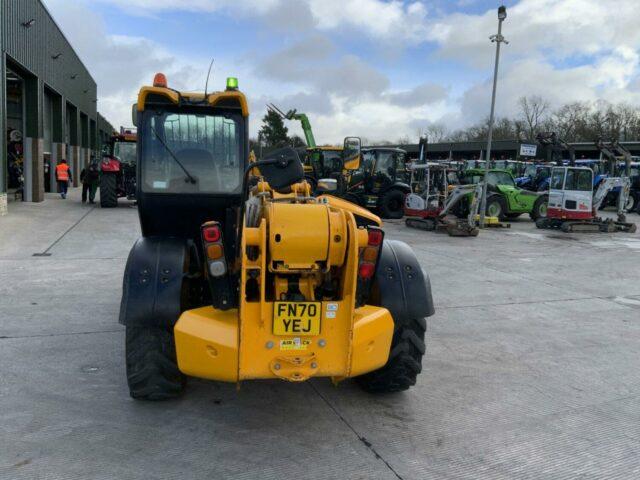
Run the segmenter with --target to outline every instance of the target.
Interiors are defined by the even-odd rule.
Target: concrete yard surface
[[[478,238],[455,238],[406,228],[400,221],[386,223],[387,237],[409,242],[430,275],[436,308],[427,332],[427,352],[417,386],[402,394],[375,396],[362,392],[352,380],[335,387],[326,378],[296,385],[277,381],[245,382],[241,386],[190,379],[185,394],[179,400],[154,403],[136,402],[128,396],[124,363],[124,329],[118,322],[122,276],[129,249],[140,234],[136,207],[122,199],[117,210],[80,204],[78,188],[64,201],[50,194],[42,204],[11,203],[9,216],[0,217],[0,479],[407,479],[640,479],[640,234],[573,234],[538,230],[526,216],[513,222],[512,228],[484,230]],[[628,220],[640,223],[640,216],[631,213]]]

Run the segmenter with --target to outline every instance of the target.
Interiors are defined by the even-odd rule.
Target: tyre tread
[[[417,375],[421,373],[422,369],[421,361],[426,351],[426,347],[424,339],[426,330],[426,321],[423,317],[419,319],[411,319],[404,321],[396,321],[396,329],[393,336],[391,349],[387,363],[382,368],[358,377],[356,379],[362,388],[371,393],[392,393],[407,390],[416,383]]]
[[[113,208],[117,207],[118,201],[117,202],[116,182],[116,178],[114,174],[107,174],[103,173],[100,179],[100,204],[101,208]]]
[[[177,367],[174,338],[172,332],[160,327],[146,327],[126,326],[126,360],[127,380],[132,398],[146,400],[163,400],[179,396],[184,387],[184,376]]]

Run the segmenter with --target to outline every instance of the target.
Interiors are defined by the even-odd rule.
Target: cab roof
[[[244,117],[249,117],[248,103],[244,94],[237,90],[229,90],[225,91],[208,93],[206,99],[204,93],[194,92],[182,92],[166,87],[148,86],[144,86],[139,90],[137,105],[137,111],[144,111],[145,107],[149,99],[158,96],[175,105],[186,106],[190,106],[207,104],[212,107],[234,108],[239,109]]]

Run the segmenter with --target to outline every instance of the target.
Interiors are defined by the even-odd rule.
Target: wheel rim
[[[541,217],[543,218],[547,216],[547,203],[542,203],[539,207],[538,211],[539,215],[539,217]]]
[[[501,213],[501,207],[499,203],[497,202],[491,202],[487,208],[487,213],[492,217],[499,217]]]
[[[627,200],[625,207],[626,210],[629,211],[633,210],[633,209],[635,205],[635,199],[634,197],[630,195]]]

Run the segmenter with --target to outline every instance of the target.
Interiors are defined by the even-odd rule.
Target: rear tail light
[[[368,245],[375,247],[379,247],[382,243],[384,235],[382,230],[376,228],[370,227],[368,230]]]
[[[209,274],[213,277],[218,277],[223,276],[226,272],[226,263],[223,261],[212,261],[214,262],[209,262]]]
[[[216,222],[210,222],[215,223],[214,225],[204,224],[202,228],[203,235],[203,239],[207,242],[219,242],[221,238],[221,230],[219,224]]]
[[[384,237],[384,233],[379,227],[367,227],[368,233],[368,237],[367,246],[360,249],[358,268],[358,273],[356,299],[357,306],[364,305],[368,299],[370,294],[383,241]]]
[[[205,273],[211,294],[211,298],[212,306],[217,309],[226,310],[237,306],[237,302],[234,296],[225,255],[224,239],[222,226],[217,222],[211,221],[204,223],[201,227],[201,234],[203,250],[205,258]]]
[[[362,279],[368,279],[372,278],[375,272],[375,264],[371,263],[361,263],[359,266],[358,272],[358,276]]]
[[[379,251],[379,248],[369,247],[368,247],[364,249],[362,256],[362,260],[365,262],[369,262],[375,264],[377,260]]]
[[[221,258],[223,256],[223,252],[222,247],[221,245],[213,244],[214,245],[209,245],[207,248],[207,255],[208,259],[213,260]]]
[[[224,255],[224,250],[222,232],[221,228],[218,222],[207,222],[201,226],[203,245],[206,257],[208,274],[213,277],[219,277],[226,274],[227,270],[226,261]]]

